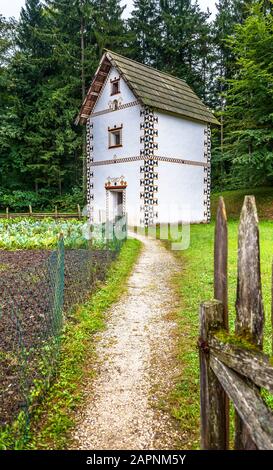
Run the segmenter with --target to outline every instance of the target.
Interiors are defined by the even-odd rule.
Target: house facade
[[[97,223],[127,213],[129,225],[146,226],[161,223],[184,221],[189,222],[208,222],[210,218],[210,186],[211,124],[219,124],[216,119],[184,81],[109,51],[106,51],[101,61],[76,122],[87,125],[87,164],[88,210],[91,221]]]

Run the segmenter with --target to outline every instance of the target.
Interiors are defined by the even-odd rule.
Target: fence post
[[[32,216],[33,210],[32,212],[32,207],[33,206],[29,205],[29,215]]]
[[[263,338],[264,311],[263,307],[261,285],[260,262],[259,233],[257,210],[254,196],[246,196],[241,213],[238,238],[238,269],[237,288],[236,311],[236,321],[235,330],[236,334],[247,339],[262,350]],[[257,448],[250,436],[245,425],[236,412],[235,419],[235,449],[246,449],[248,450]]]
[[[55,287],[54,300],[54,322],[56,327],[55,334],[58,340],[62,326],[62,320],[64,296],[64,242],[63,233],[60,233],[58,242],[57,251],[57,258],[55,278],[55,284],[54,289]]]
[[[223,197],[220,197],[217,211],[215,229],[214,256],[214,298],[222,302],[223,304],[223,308],[224,320],[226,329],[228,329],[228,285],[227,276],[228,254],[228,238],[227,219],[224,200]]]
[[[79,204],[77,205],[78,215],[78,219],[81,220],[81,209]]]
[[[7,206],[6,211],[6,218],[9,219],[9,209]]]
[[[219,200],[216,217],[214,247],[214,298],[222,302],[223,306],[223,318],[225,329],[229,330],[228,313],[228,234],[227,219],[224,198],[220,196]],[[228,448],[229,438],[229,400],[227,394],[225,394],[226,424],[225,438],[226,444],[226,448]]]
[[[226,432],[226,405],[225,394],[223,389],[214,373],[210,367],[209,360],[209,352],[208,341],[210,332],[219,330],[224,328],[224,321],[223,306],[220,301],[215,300],[202,303],[200,307],[200,330],[199,347],[200,369],[200,392],[201,414],[201,446],[203,450],[224,450],[228,448]]]
[[[58,209],[56,205],[55,207],[55,219],[59,218],[58,217]]]

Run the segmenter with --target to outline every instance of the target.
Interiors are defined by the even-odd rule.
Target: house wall
[[[130,157],[139,155],[140,149],[140,106],[138,105],[123,109],[122,109],[105,114],[95,116],[92,118],[93,128],[93,149],[94,161],[118,159],[119,158]],[[122,131],[122,147],[108,149],[108,127],[112,128],[116,125],[118,127],[122,125],[123,126]]]
[[[130,89],[126,83],[121,77],[120,82],[120,94],[118,94],[111,96],[111,80],[119,77],[119,74],[115,67],[112,67],[109,73],[96,104],[93,110],[93,114],[104,110],[109,109],[109,102],[117,99],[121,105],[124,105],[132,102],[136,100],[135,96]]]
[[[157,126],[158,130],[158,135],[157,139],[158,147],[155,151],[155,155],[159,155],[196,161],[204,162],[204,133],[208,125],[159,112],[155,112],[158,117],[158,122]]]
[[[158,134],[155,139],[157,145],[154,152],[156,156],[163,157],[168,161],[159,161],[157,171],[158,175],[158,179],[156,183],[158,187],[157,200],[158,198],[158,220],[162,222],[172,222],[181,221],[200,222],[207,221],[209,217],[209,180],[206,169],[203,165],[207,163],[210,155],[210,150],[207,146],[208,136],[208,126],[205,124],[162,113],[157,111],[155,114],[158,120],[156,127]],[[190,164],[172,163],[173,159],[188,160],[194,164]]]
[[[153,222],[169,222],[182,221],[201,222],[206,221],[209,215],[209,203],[208,198],[209,180],[208,173],[204,166],[194,165],[194,163],[205,164],[208,158],[208,150],[206,146],[207,136],[207,125],[164,114],[156,111],[148,117],[141,113],[141,107],[125,81],[120,79],[120,94],[111,96],[111,89],[110,80],[119,76],[116,69],[112,68],[88,123],[89,129],[88,137],[90,144],[89,160],[94,163],[91,169],[89,181],[89,193],[94,221],[98,222],[106,217],[106,194],[105,183],[108,177],[117,178],[124,176],[128,186],[126,192],[126,209],[129,219],[129,224],[139,225],[143,219],[144,193],[148,190],[154,200],[154,213],[158,215]],[[148,187],[140,184],[140,180],[144,181],[147,175],[144,170],[144,152],[150,145],[154,145],[154,155],[165,159],[168,161],[155,160],[155,165],[148,171],[149,180],[152,173],[158,173],[158,176],[149,181]],[[108,127],[118,127],[122,124],[122,147],[108,149]],[[111,105],[112,99],[118,99],[121,109],[111,111]],[[193,165],[172,162],[173,159],[183,159],[192,161]],[[145,129],[145,122],[150,118],[149,129],[149,137]],[[114,162],[110,164],[95,164],[106,160]],[[127,161],[118,163],[119,159],[129,159]],[[133,157],[139,158],[135,161],[129,161]],[[144,137],[145,132],[150,144]]]
[[[163,223],[169,222],[171,223],[180,221],[187,222],[200,222],[205,220],[204,211],[204,169],[201,167],[196,167],[160,161],[157,169],[158,173],[158,219]]]
[[[95,168],[93,182],[94,180],[94,220],[98,222],[105,219],[106,213],[106,194],[105,183],[108,177],[117,178],[123,176],[128,185],[126,192],[126,211],[128,215],[128,221],[130,225],[139,225],[140,215],[140,187],[139,182],[140,162],[130,162],[128,163],[124,163],[107,165],[103,165]]]

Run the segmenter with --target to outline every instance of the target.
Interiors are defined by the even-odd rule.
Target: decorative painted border
[[[91,223],[94,221],[94,191],[93,193],[94,185],[93,180],[94,176],[93,163],[94,160],[93,155],[93,124],[89,118],[86,125],[87,154],[87,210],[89,219]]]
[[[206,165],[204,168],[204,217],[205,221],[210,222],[211,218],[211,204],[210,200],[211,186],[211,131],[209,123],[204,132],[205,133],[204,150],[204,157],[206,161]]]
[[[200,167],[204,167],[204,168],[208,166],[208,162],[201,162],[172,157],[162,156],[155,156],[154,154],[154,160],[162,161],[167,162],[186,165],[196,166]],[[118,159],[105,160],[97,161],[93,163],[92,162],[92,166],[98,166],[116,164],[120,163],[124,163],[138,161],[143,161],[144,157],[141,155],[137,156],[127,157],[116,158]]]
[[[107,109],[93,113],[89,116],[92,118],[101,115],[106,114],[124,109],[135,106],[139,105],[139,101],[135,100],[137,101],[135,101],[120,105],[117,109]]]
[[[144,166],[140,167],[141,178],[140,181],[141,190],[140,194],[140,198],[143,202],[140,208],[141,214],[140,224],[146,227],[153,225],[158,217],[158,214],[155,210],[155,206],[158,206],[158,200],[156,196],[158,189],[156,182],[158,179],[158,174],[155,170],[158,165],[158,159],[154,158],[154,153],[155,149],[158,149],[158,145],[155,141],[155,138],[158,137],[158,131],[155,127],[155,124],[158,123],[158,118],[152,109],[146,107],[141,109],[140,116],[143,120],[140,125],[140,129],[145,132],[140,138],[140,143],[143,144],[143,148],[140,152],[140,156],[144,159]]]

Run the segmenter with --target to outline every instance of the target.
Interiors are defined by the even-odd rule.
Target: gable
[[[114,101],[118,102],[118,106],[120,106],[131,103],[136,101],[136,97],[130,89],[120,74],[116,67],[112,66],[110,70],[92,111],[92,113],[95,113],[107,110],[113,105]],[[119,93],[112,95],[112,85],[116,79],[118,81]]]

